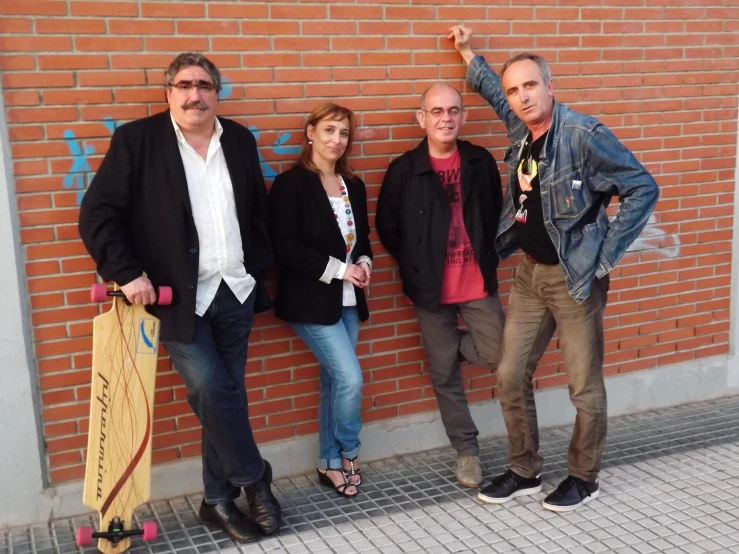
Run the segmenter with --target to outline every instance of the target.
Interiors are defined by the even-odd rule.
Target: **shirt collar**
[[[183,145],[188,144],[180,128],[176,122],[171,112],[170,111],[170,116],[176,135],[178,142]],[[220,138],[223,132],[223,129],[217,116],[215,119],[215,136],[217,141],[220,142]]]

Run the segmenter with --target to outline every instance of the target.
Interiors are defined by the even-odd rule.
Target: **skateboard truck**
[[[124,529],[125,526],[122,520],[116,516],[109,524],[108,531],[102,532],[93,532],[92,527],[86,526],[79,527],[76,532],[76,544],[81,547],[91,545],[94,538],[100,538],[109,540],[114,546],[127,537],[142,536],[143,540],[147,542],[151,542],[156,540],[158,533],[158,527],[156,522],[148,521],[143,523],[141,529]]]
[[[122,298],[127,305],[132,305],[121,290],[109,290],[102,284],[93,284],[91,287],[91,301],[95,303],[104,302],[110,297],[117,297]],[[168,286],[161,286],[156,288],[157,305],[168,305],[172,304],[173,294],[172,288]]]

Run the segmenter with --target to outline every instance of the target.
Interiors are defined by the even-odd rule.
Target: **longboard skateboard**
[[[130,548],[131,537],[141,535],[146,542],[157,538],[157,522],[144,522],[139,530],[133,527],[133,513],[135,508],[149,500],[153,414],[153,402],[159,335],[159,320],[147,312],[144,306],[129,304],[120,290],[108,291],[103,284],[94,284],[91,289],[92,302],[104,302],[113,296],[113,305],[109,311],[94,318],[93,326],[92,380],[89,429],[83,503],[99,512],[99,524],[97,533],[90,527],[78,527],[76,535],[77,546],[89,546],[94,538],[98,538],[98,549],[105,554],[118,554]],[[157,304],[167,305],[172,302],[172,288],[158,287]]]

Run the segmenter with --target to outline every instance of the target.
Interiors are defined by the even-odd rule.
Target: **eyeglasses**
[[[460,108],[455,106],[450,108],[446,110],[440,107],[433,108],[432,110],[423,110],[424,112],[429,113],[434,117],[438,117],[442,116],[445,112],[449,114],[449,116],[454,117],[458,116],[462,110]]]
[[[215,85],[207,81],[200,80],[196,81],[180,81],[176,83],[169,83],[169,87],[173,87],[182,92],[190,92],[193,88],[197,88],[200,92],[204,93],[211,92],[215,90]]]

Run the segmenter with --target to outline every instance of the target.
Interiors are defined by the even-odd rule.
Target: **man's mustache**
[[[181,109],[185,110],[194,109],[192,108],[203,110],[207,110],[209,107],[205,102],[201,101],[197,102],[194,102],[186,103],[181,106]]]

